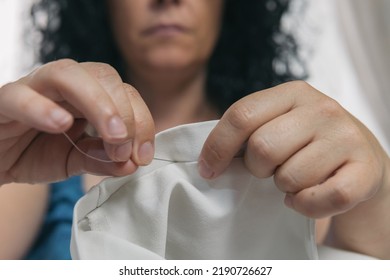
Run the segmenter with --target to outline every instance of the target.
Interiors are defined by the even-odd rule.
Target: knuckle
[[[48,75],[53,81],[57,83],[61,83],[62,80],[63,82],[63,76],[64,72],[73,71],[77,66],[78,68],[78,63],[75,61],[71,59],[59,59],[61,60],[54,61],[49,63],[45,65],[38,71],[36,73],[37,76],[44,75]]]
[[[305,81],[301,80],[296,80],[294,81],[293,81],[286,83],[292,86],[300,91],[306,91],[312,88],[310,84]]]
[[[361,151],[365,148],[369,147],[365,136],[362,132],[355,124],[346,122],[338,122],[332,132],[325,136],[329,143],[333,143],[332,146],[336,143],[341,143],[343,148],[345,153],[349,152],[350,153],[358,149]]]
[[[123,83],[123,86],[126,94],[131,98],[131,97],[136,98],[141,98],[141,97],[140,93],[135,89],[137,88],[135,88],[129,84],[125,83]]]
[[[296,80],[294,81],[288,82],[282,85],[292,96],[302,96],[306,98],[313,98],[315,95],[313,93],[314,88],[308,83],[306,81],[300,80]]]
[[[283,168],[281,167],[276,170],[274,177],[275,184],[283,191],[289,193],[295,193],[301,190],[302,188],[302,184],[299,179],[296,175],[296,173],[289,169]]]
[[[94,63],[93,65],[95,77],[99,80],[105,80],[122,81],[119,74],[115,68],[110,65],[106,63]]]
[[[98,119],[105,122],[113,118],[113,117],[120,116],[118,109],[113,102],[108,102],[106,98],[103,96],[96,96],[94,102],[94,107],[97,109],[93,112],[98,112],[98,114],[94,116],[96,122]]]
[[[348,143],[349,147],[352,148],[359,146],[362,146],[362,139],[364,139],[364,136],[363,136],[361,131],[354,125],[344,125],[341,130],[340,133],[342,135],[341,137],[341,141],[345,142],[343,143]]]
[[[267,140],[267,138],[261,135],[257,135],[259,136],[253,136],[249,138],[248,143],[248,151],[256,158],[261,160],[262,161],[266,161],[271,163],[275,163],[277,161],[274,147],[271,142]]]
[[[331,119],[336,118],[342,116],[343,111],[341,106],[340,106],[338,102],[333,99],[329,98],[321,98],[318,105],[318,113],[323,117],[327,119]]]
[[[338,185],[332,189],[329,199],[331,205],[336,211],[341,212],[348,210],[352,205],[353,201],[351,193],[347,191],[347,189],[341,185]]]
[[[65,58],[63,59],[57,60],[49,63],[46,65],[49,70],[52,71],[56,71],[54,72],[66,70],[70,68],[72,68],[78,65],[78,64],[79,63],[72,59]]]
[[[227,120],[232,127],[237,130],[246,130],[253,117],[255,113],[253,108],[251,108],[246,104],[242,102],[235,102],[230,108],[228,112],[227,119]]]
[[[228,153],[224,151],[223,151],[219,145],[214,141],[206,141],[205,145],[204,143],[204,148],[206,152],[204,153],[205,157],[205,159],[210,165],[215,164],[222,161],[227,157],[224,156]]]
[[[101,105],[99,110],[101,118],[105,120],[109,120],[113,118],[118,116],[119,115],[117,109],[115,107],[109,106]],[[104,103],[102,102],[101,102],[102,104]]]

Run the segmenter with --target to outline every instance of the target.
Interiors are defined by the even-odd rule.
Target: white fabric
[[[314,237],[314,222],[284,206],[284,195],[275,186],[272,179],[259,179],[251,176],[240,158],[234,159],[231,165],[223,175],[214,180],[204,180],[198,174],[196,162],[203,144],[216,121],[181,126],[165,131],[156,136],[156,158],[151,165],[140,169],[134,174],[126,177],[108,179],[96,186],[79,201],[75,207],[71,251],[73,259],[317,259],[317,254]]]
[[[367,255],[357,253],[343,250],[326,246],[318,246],[318,251],[319,259],[324,260],[376,260],[378,259]]]

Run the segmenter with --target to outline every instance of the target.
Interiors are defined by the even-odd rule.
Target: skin
[[[223,4],[223,0],[201,1],[188,0],[184,1],[129,1],[115,0],[108,1],[114,33],[119,47],[128,66],[129,81],[142,95],[154,119],[157,131],[185,122],[192,122],[196,119],[204,120],[219,117],[206,99],[204,89],[206,74],[205,66],[215,45],[219,31]]]
[[[209,179],[215,178],[222,173],[241,146],[247,142],[244,161],[247,167],[254,175],[261,178],[273,176],[276,186],[285,194],[285,205],[309,217],[318,218],[333,216],[325,244],[385,259],[390,259],[390,228],[388,207],[390,200],[389,158],[371,132],[360,122],[346,111],[336,102],[303,82],[292,82],[252,94],[242,99],[229,108],[216,127],[210,134],[205,143],[199,159],[200,174]]]
[[[135,23],[131,29],[125,21],[120,24],[113,22],[113,29],[120,28],[124,32],[130,29],[129,34],[137,34],[154,22],[147,22],[144,27],[142,18],[150,18],[154,20],[160,14],[169,18],[173,16],[192,21],[183,23],[193,32],[182,34],[171,34],[165,38],[158,34],[158,38],[136,39],[143,46],[128,51],[124,46],[129,45],[126,40],[118,42],[124,50],[124,57],[139,57],[137,63],[141,65],[148,65],[148,71],[142,71],[138,74],[130,73],[136,77],[131,82],[137,86],[142,95],[132,86],[122,81],[118,74],[111,66],[100,63],[80,63],[67,59],[57,61],[43,65],[30,74],[12,83],[4,85],[0,90],[0,176],[2,206],[10,211],[0,211],[0,221],[8,221],[11,210],[15,215],[15,219],[29,226],[23,229],[24,235],[16,235],[19,230],[15,223],[7,223],[6,234],[0,236],[0,244],[10,244],[13,254],[8,250],[1,254],[1,258],[22,258],[28,250],[32,240],[37,235],[47,204],[47,185],[40,195],[28,197],[21,186],[23,182],[32,183],[43,183],[64,179],[72,174],[89,173],[84,178],[84,186],[86,190],[101,180],[103,176],[120,176],[134,173],[138,166],[148,164],[152,159],[154,152],[154,138],[155,132],[177,124],[212,119],[219,117],[207,102],[204,95],[205,66],[215,42],[219,27],[219,20],[222,10],[222,1],[164,1],[155,10],[157,1],[109,1],[111,14],[118,13],[114,18],[124,20],[130,15],[119,13],[122,9],[130,10],[138,9],[140,18],[140,29]],[[66,132],[83,151],[93,156],[104,159],[111,159],[115,163],[102,163],[86,157],[77,151],[61,133]],[[101,138],[90,137],[84,134],[85,122],[91,123],[96,129]],[[141,51],[148,46],[150,50],[147,55],[131,54],[134,50]],[[157,74],[171,73],[163,77],[167,82],[158,84]],[[163,62],[160,57],[170,48],[170,59]],[[161,37],[166,41],[163,52],[159,48]],[[20,212],[14,212],[15,204],[24,210]],[[153,74],[149,74],[151,68],[158,69]],[[155,104],[163,105],[161,111]],[[212,33],[209,24],[216,29]],[[147,87],[150,82],[154,87]],[[92,99],[95,106],[90,106]],[[129,58],[129,66],[133,64]],[[195,46],[188,50],[189,45]]]
[[[1,226],[0,237],[1,244],[0,251],[0,259],[20,259],[25,255],[26,251],[33,243],[40,229],[47,206],[45,202],[48,198],[48,186],[43,184],[32,185],[26,184],[11,184],[0,187],[0,222]]]
[[[153,144],[155,132],[178,124],[211,119],[219,117],[204,97],[205,66],[216,40],[223,6],[223,0],[180,0],[173,1],[115,0],[108,2],[118,45],[128,66],[130,85],[123,82],[112,67],[99,63],[77,63],[71,60],[61,60],[44,65],[25,77],[0,89],[0,164],[0,184],[15,182],[37,183],[63,179],[73,174],[84,173],[111,176],[119,176],[135,172],[138,166],[148,164],[152,159],[154,151]],[[230,107],[207,139],[199,158],[199,171],[202,176],[211,180],[223,172],[242,145],[246,143],[245,164],[254,175],[260,178],[274,176],[276,186],[286,194],[286,205],[307,216],[317,218],[333,216],[326,242],[332,245],[381,258],[390,258],[390,229],[388,205],[390,205],[390,160],[370,131],[332,99],[303,82],[292,82],[246,96]],[[145,32],[150,26],[168,19],[184,26],[192,32],[179,32],[162,28],[159,32]],[[60,133],[66,131],[81,149],[94,156],[111,158],[115,163],[102,163],[87,158],[78,152]],[[95,127],[101,138],[93,138],[82,133],[87,120]],[[35,204],[38,217],[45,199],[37,199]],[[9,204],[24,205],[22,200],[14,197]],[[91,183],[94,179],[88,176],[84,180]],[[27,244],[19,252],[28,251]],[[39,224],[40,218],[36,217],[34,225]],[[2,187],[2,196],[8,195]],[[90,100],[94,100],[94,106],[90,106]]]

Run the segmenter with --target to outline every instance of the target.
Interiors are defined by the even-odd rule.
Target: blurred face
[[[204,66],[210,56],[218,36],[223,6],[223,0],[107,0],[109,5],[112,24],[117,43],[124,58],[128,64],[130,71],[139,69],[146,70],[179,70],[186,67],[199,66]]]

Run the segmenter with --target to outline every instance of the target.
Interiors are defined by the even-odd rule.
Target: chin
[[[194,65],[198,61],[194,56],[190,56],[187,52],[180,52],[174,51],[176,52],[163,52],[157,53],[150,57],[148,61],[149,66],[155,69],[162,70],[171,71],[185,69]]]

